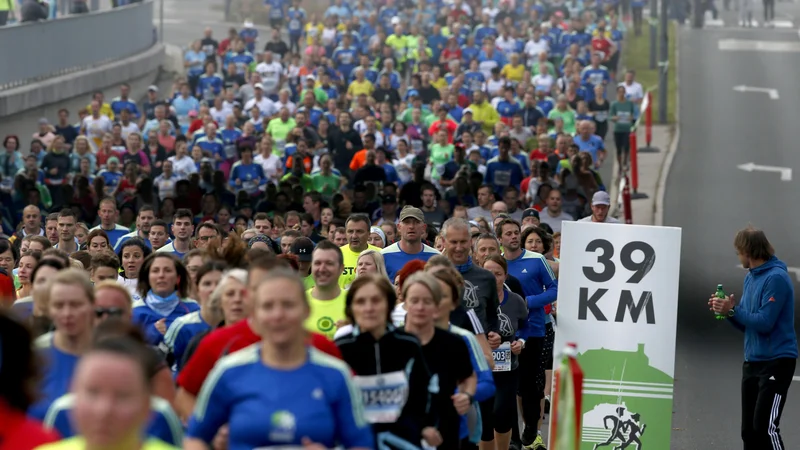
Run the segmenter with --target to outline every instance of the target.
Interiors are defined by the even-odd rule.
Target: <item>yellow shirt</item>
[[[104,115],[108,117],[109,119],[113,121],[115,117],[112,109],[109,103],[103,103],[100,108],[100,115]],[[91,114],[91,104],[86,107],[86,110],[90,112]]]
[[[315,40],[316,36],[321,35],[324,27],[322,23],[313,24],[309,22],[304,26],[306,36],[307,36],[306,40],[308,45],[313,45]]]
[[[507,64],[501,69],[501,74],[505,79],[517,82],[521,82],[523,78],[525,70],[525,66],[519,63],[515,68],[511,64]]]
[[[307,330],[323,334],[332,340],[337,330],[336,324],[338,321],[346,319],[345,310],[347,290],[341,289],[340,295],[332,300],[318,300],[312,296],[313,288],[306,291],[306,295],[310,308],[310,317],[305,321],[304,325]]]
[[[374,90],[373,84],[369,80],[365,79],[362,83],[355,80],[349,85],[347,93],[353,97],[357,97],[362,94],[369,96],[371,96]]]
[[[344,269],[342,274],[339,278],[339,286],[345,289],[349,289],[349,288],[356,276],[356,267],[359,254],[351,250],[349,244],[341,247],[344,263]],[[380,248],[370,245],[368,245],[367,249],[376,250],[374,251],[381,252]]]
[[[35,450],[84,450],[86,446],[85,440],[81,437],[75,437],[52,443],[43,445],[36,448]],[[179,449],[154,438],[149,438],[140,449],[142,450],[177,450]]]
[[[448,85],[447,81],[442,77],[441,77],[434,81],[431,81],[431,85],[438,90],[442,90],[442,89],[447,87]]]

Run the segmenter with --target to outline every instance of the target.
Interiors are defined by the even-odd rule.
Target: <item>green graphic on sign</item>
[[[603,349],[588,350],[578,356],[578,361],[585,374],[582,409],[583,417],[581,450],[607,449],[612,450],[668,450],[670,440],[672,412],[673,380],[670,376],[651,366],[643,344],[639,344],[637,351],[628,352]]]

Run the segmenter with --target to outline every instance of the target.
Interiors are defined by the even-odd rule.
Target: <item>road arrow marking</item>
[[[771,99],[775,100],[779,100],[779,94],[777,89],[770,88],[752,87],[743,85],[739,85],[734,87],[733,89],[738,92],[752,92],[767,93]]]
[[[771,166],[757,165],[754,163],[750,162],[736,166],[741,170],[748,172],[758,171],[767,172],[778,172],[782,175],[780,176],[781,181],[792,181],[792,169],[790,168]]]
[[[718,44],[719,50],[728,51],[747,51],[770,52],[776,52],[783,53],[788,52],[795,53],[800,52],[800,42],[792,41],[764,41],[754,40],[732,39],[719,39]]]

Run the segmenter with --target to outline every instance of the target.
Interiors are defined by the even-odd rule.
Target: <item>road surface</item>
[[[732,244],[736,231],[750,223],[764,230],[787,265],[800,267],[800,258],[794,248],[800,212],[794,206],[800,167],[800,156],[796,147],[796,115],[800,94],[792,75],[800,64],[800,41],[796,30],[760,29],[741,30],[730,28],[707,30],[682,29],[680,38],[679,77],[681,139],[667,183],[663,224],[683,228],[672,449],[740,449],[740,381],[744,336],[723,321],[715,321],[705,304],[720,282],[728,293],[741,294],[744,271],[735,267],[738,263]],[[796,382],[790,390],[781,425],[786,448],[800,448],[800,382]],[[745,163],[794,169],[792,181],[782,181],[780,173],[741,170],[737,166]],[[777,89],[778,98],[774,100],[768,92],[735,91],[736,86]],[[746,51],[720,50],[720,40],[726,48],[756,47],[773,51]],[[779,3],[777,8],[787,7],[787,3]],[[800,288],[795,274],[795,289]]]

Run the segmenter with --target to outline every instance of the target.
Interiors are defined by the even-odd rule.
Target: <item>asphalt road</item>
[[[792,248],[800,212],[793,206],[797,180],[782,182],[778,173],[744,172],[736,166],[750,162],[765,165],[791,167],[800,176],[800,158],[795,145],[796,115],[800,94],[791,75],[800,64],[800,53],[719,51],[719,39],[739,39],[798,43],[798,34],[765,29],[739,31],[735,29],[703,30],[682,29],[680,40],[680,109],[681,139],[667,183],[664,217],[665,225],[683,227],[672,449],[740,449],[740,380],[744,337],[723,321],[715,321],[705,303],[720,282],[728,293],[741,294],[744,271],[735,267],[738,263],[732,244],[735,232],[749,223],[765,230],[781,258],[790,266],[800,266],[800,258]],[[795,426],[800,418],[800,383],[794,382],[783,416],[781,430],[786,448],[800,448],[800,427]],[[779,99],[773,100],[765,93],[733,91],[738,84],[778,89]]]
[[[227,35],[228,30],[233,27],[241,30],[243,23],[229,23],[224,21],[224,9],[225,0],[163,0],[164,32],[164,39],[165,43],[179,46],[185,48],[189,46],[193,40],[202,39],[204,29],[208,27],[212,29],[214,38],[219,41],[223,40]],[[270,38],[269,29],[266,27],[256,26],[260,34],[257,48],[261,49]],[[161,8],[161,4],[157,1],[154,6],[154,25],[158,28]]]

